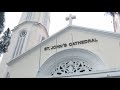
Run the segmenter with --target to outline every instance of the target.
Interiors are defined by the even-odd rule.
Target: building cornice
[[[26,21],[22,23],[21,23],[18,25],[13,28],[15,29],[10,30],[14,32],[16,30],[21,26],[27,23],[30,23],[38,25],[43,27],[44,28],[47,35],[48,37],[49,35],[47,29],[40,23],[32,21]]]
[[[98,70],[98,71],[85,72],[80,74],[71,74],[71,75],[66,75],[66,76],[62,75],[61,76],[49,76],[49,77],[46,77],[46,78],[114,78],[114,77],[119,77],[120,78],[120,68],[108,69],[107,70]],[[37,78],[39,78],[39,76],[36,76]],[[41,77],[42,78],[42,77]],[[45,77],[44,78],[45,78]]]
[[[22,57],[35,49],[42,46],[46,43],[50,41],[60,35],[69,30],[74,29],[78,30],[82,32],[88,32],[100,35],[107,37],[112,37],[113,38],[120,39],[120,34],[118,33],[108,31],[96,29],[84,27],[79,26],[81,27],[77,26],[72,26],[74,25],[70,26],[67,26],[63,29],[53,35],[49,37],[45,40],[34,47],[28,50],[19,56],[9,61],[11,62],[7,63],[9,67],[11,65],[16,61],[17,61],[18,58]],[[32,21],[31,23],[33,23]]]

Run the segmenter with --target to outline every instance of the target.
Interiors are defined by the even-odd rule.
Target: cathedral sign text
[[[95,38],[96,39],[90,39],[78,41],[67,43],[69,44],[65,43],[58,45],[56,45],[48,47],[45,47],[44,49],[45,51],[50,50],[51,50],[59,48],[63,48],[64,47],[77,45],[90,43],[94,42],[98,42],[99,41]]]

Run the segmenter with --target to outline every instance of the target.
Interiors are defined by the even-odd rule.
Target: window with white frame
[[[23,47],[24,43],[27,33],[24,29],[22,32],[20,32],[17,42],[13,56],[13,58],[14,58],[19,55],[21,54]]]

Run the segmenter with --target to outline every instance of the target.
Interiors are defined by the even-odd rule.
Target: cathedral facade
[[[0,66],[0,77],[5,78],[55,78],[59,77],[76,78],[88,78],[115,77],[119,77],[120,73],[120,54],[119,56],[120,50],[120,34],[118,33],[104,31],[90,28],[75,26],[71,24],[66,27],[55,34],[49,37],[48,32],[50,21],[50,16],[48,12],[24,12],[22,15],[18,25],[12,30],[12,34],[11,43],[8,49],[8,51],[4,56]]]

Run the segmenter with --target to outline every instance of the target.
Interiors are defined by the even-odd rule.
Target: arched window
[[[75,74],[76,73],[88,72],[92,71],[92,67],[86,62],[82,60],[68,60],[70,61],[65,61],[59,64],[55,67],[53,69],[51,72],[51,75],[53,76],[56,75],[54,76],[59,75],[57,76],[61,75]]]
[[[21,54],[24,43],[26,35],[27,35],[27,32],[25,31],[20,32],[20,35],[19,35],[17,43],[15,49],[13,56],[13,58]]]
[[[26,20],[29,21],[30,21],[30,20],[32,16],[32,12],[27,12]]]
[[[106,67],[104,63],[102,61],[97,55],[90,51],[84,49],[76,48],[71,48],[73,49],[69,49],[58,52],[50,57],[44,62],[42,66],[40,66],[38,74],[36,76],[37,78],[41,78],[42,76],[42,78],[57,77],[71,76],[71,77],[75,75],[82,75],[89,73],[93,71],[93,72],[95,71],[102,70],[106,69]]]

